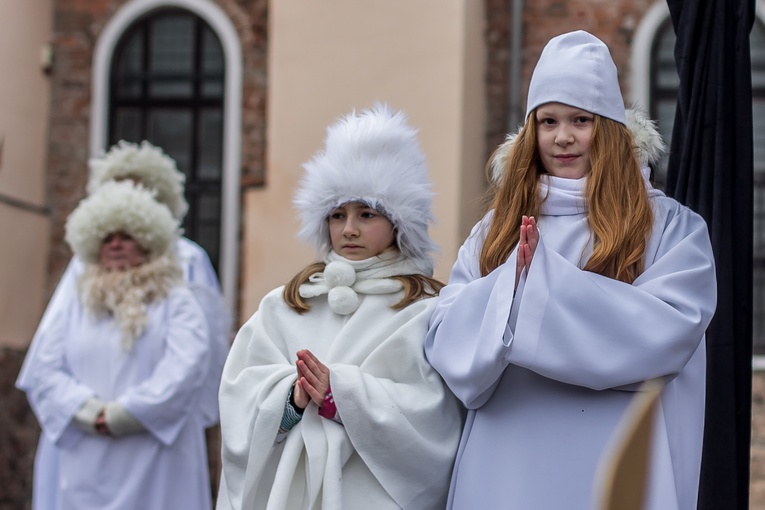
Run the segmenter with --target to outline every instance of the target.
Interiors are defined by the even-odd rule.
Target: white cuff
[[[91,397],[82,405],[73,418],[73,424],[78,428],[84,432],[95,435],[98,434],[95,428],[95,422],[98,415],[104,407],[104,402],[94,397]]]
[[[134,417],[120,404],[116,402],[108,402],[105,408],[105,419],[110,432],[116,437],[139,433],[146,430],[143,424]]]

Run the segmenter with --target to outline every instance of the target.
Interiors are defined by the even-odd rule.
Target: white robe
[[[580,269],[591,250],[586,218],[577,202],[565,198],[579,194],[584,180],[552,179],[556,194],[538,219],[540,240],[527,275],[524,271],[515,297],[516,253],[490,274],[481,278],[477,261],[492,213],[480,221],[462,247],[431,322],[426,347],[427,357],[469,411],[453,475],[448,509],[592,509],[596,467],[611,436],[640,381],[662,377],[667,383],[662,393],[652,448],[647,510],[695,510],[702,445],[705,392],[705,330],[716,307],[716,285],[713,256],[706,225],[700,216],[657,191],[649,191],[655,219],[645,254],[646,270],[630,285]]]
[[[44,497],[34,501],[35,508],[50,510],[126,510],[164,508],[182,508],[186,510],[203,510],[212,508],[204,431],[204,418],[200,405],[200,391],[209,367],[209,346],[206,323],[201,310],[188,288],[175,288],[167,298],[149,305],[147,331],[137,339],[132,351],[126,353],[121,346],[121,334],[112,318],[97,318],[85,311],[79,299],[73,300],[53,317],[44,341],[36,349],[34,364],[39,371],[26,390],[31,405],[43,429],[35,465],[35,485]],[[143,432],[116,438],[85,433],[72,420],[80,407],[90,398],[117,402],[147,429]]]
[[[176,242],[175,249],[184,277],[204,311],[210,333],[209,366],[206,382],[202,389],[201,407],[206,428],[217,424],[219,420],[217,397],[221,373],[230,345],[230,314],[225,305],[217,278],[207,253],[198,245],[191,240],[181,237]],[[18,390],[27,391],[34,387],[36,377],[42,373],[37,363],[37,351],[46,341],[47,334],[54,325],[54,318],[77,299],[77,280],[86,267],[77,257],[72,257],[48,304],[30,344],[16,383]],[[35,480],[49,477],[57,479],[56,450],[41,438],[36,455],[36,459],[44,459],[41,463],[49,472],[44,478],[35,465]],[[47,510],[53,507],[58,492],[47,484],[35,483],[33,487],[33,503],[36,510]]]
[[[219,421],[217,395],[221,372],[230,345],[230,313],[227,309],[222,296],[219,283],[207,253],[197,243],[182,237],[177,240],[175,247],[177,258],[182,269],[184,278],[202,307],[209,326],[211,347],[210,352],[211,358],[207,384],[203,390],[204,394],[202,404],[206,417],[207,427],[214,426]],[[35,352],[42,343],[54,317],[64,308],[77,298],[77,282],[85,267],[84,263],[76,257],[72,257],[47,306],[32,340],[16,383],[17,387],[23,391],[30,387],[38,371],[34,364]]]
[[[238,333],[225,366],[220,391],[223,469],[217,509],[322,509],[326,510],[385,509],[441,509],[445,504],[450,475],[462,425],[460,406],[424,357],[423,344],[435,299],[421,300],[397,312],[390,308],[404,293],[370,295],[360,294],[360,307],[351,315],[338,315],[330,310],[326,294],[309,300],[312,310],[300,316],[289,308],[282,299],[282,287],[265,296],[258,310]],[[301,420],[280,444],[275,443],[287,396],[296,379],[295,352],[308,347],[331,371],[330,382],[341,423],[318,416],[317,406],[310,402]]]

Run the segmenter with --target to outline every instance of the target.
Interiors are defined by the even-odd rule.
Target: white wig
[[[123,232],[129,235],[148,252],[151,260],[165,254],[177,238],[180,232],[178,220],[174,218],[167,207],[154,199],[154,192],[130,181],[104,183],[96,192],[81,201],[77,207],[67,219],[65,239],[77,256],[86,263],[98,263],[103,242],[109,235],[118,232]]]
[[[178,169],[175,161],[166,154],[159,148],[144,140],[140,145],[121,140],[100,158],[94,158],[89,161],[90,176],[87,188],[88,193],[92,194],[104,184],[114,180],[135,179],[146,187],[156,191],[156,199],[166,205],[171,211],[175,218],[182,219],[188,210],[188,205],[184,197],[185,174]]]
[[[398,246],[404,257],[429,259],[436,246],[428,234],[428,226],[434,221],[431,210],[432,194],[425,157],[416,138],[417,131],[408,125],[404,112],[392,112],[385,104],[377,104],[373,108],[342,117],[328,128],[324,148],[303,165],[306,173],[295,194],[294,203],[299,212],[301,227],[298,236],[302,239],[314,243],[319,251],[326,253],[330,247],[328,216],[338,206],[351,202],[362,202],[378,211],[389,219],[395,228]]]

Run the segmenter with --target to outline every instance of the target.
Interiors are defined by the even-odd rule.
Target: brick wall
[[[0,415],[0,510],[28,510],[31,506],[32,473],[36,443],[39,436],[39,426],[27,403],[25,394],[14,388],[14,382],[23,361],[23,353],[8,349],[0,349],[0,407],[3,411]]]

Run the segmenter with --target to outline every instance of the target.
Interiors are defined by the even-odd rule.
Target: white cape
[[[485,216],[462,247],[433,317],[426,345],[427,356],[457,396],[470,409],[455,467],[448,508],[459,509],[493,508],[590,509],[596,467],[612,433],[640,382],[654,378],[665,379],[652,447],[647,510],[688,510],[696,507],[703,432],[705,389],[705,330],[716,307],[716,285],[713,255],[706,225],[701,217],[653,189],[650,193],[655,216],[653,232],[647,243],[645,272],[631,285],[579,269],[590,249],[586,216],[565,196],[579,193],[572,187],[552,198],[571,208],[538,217],[541,238],[528,273],[523,275],[515,297],[516,254],[485,278],[480,276],[478,258],[491,215]],[[577,181],[557,183],[576,187]]]
[[[443,508],[462,422],[459,405],[424,357],[423,343],[435,299],[421,300],[397,312],[390,308],[403,294],[361,295],[359,309],[351,315],[339,315],[330,311],[326,295],[309,300],[312,310],[300,316],[283,303],[281,287],[266,295],[259,309],[238,333],[224,369],[220,393],[223,471],[217,509],[392,509],[401,508],[422,510]],[[331,387],[342,424],[320,417],[313,402],[306,408],[302,420],[289,433],[283,443],[274,444],[287,397],[296,377],[295,352],[308,347],[331,371]]]

